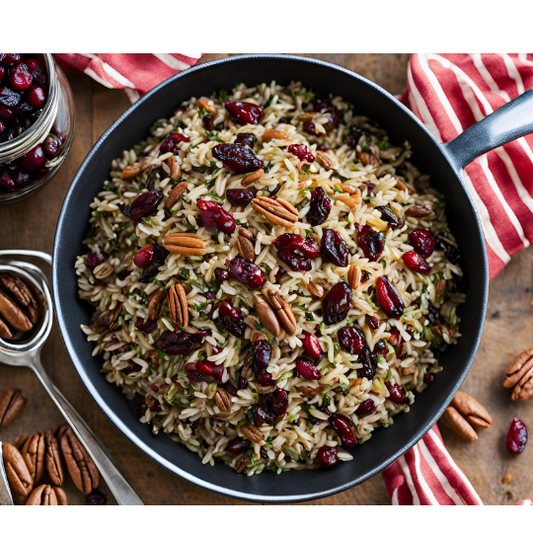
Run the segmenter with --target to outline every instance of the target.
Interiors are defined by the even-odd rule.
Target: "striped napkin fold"
[[[435,137],[442,142],[450,141],[472,125],[533,86],[533,54],[414,54],[410,60],[407,75],[407,92],[398,98],[417,115]],[[486,239],[491,279],[497,275],[517,252],[528,246],[533,235],[533,135],[528,135],[479,157],[464,169],[463,178],[480,215]],[[447,452],[439,430],[436,424],[417,444],[383,472],[391,503],[402,505],[483,505],[482,501],[464,473]],[[106,87],[123,89],[132,102],[169,77],[195,64],[202,54],[54,54],[57,61],[66,71],[82,71]],[[516,505],[533,505],[533,499],[526,499]]]

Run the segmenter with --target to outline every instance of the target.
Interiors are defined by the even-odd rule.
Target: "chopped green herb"
[[[203,108],[200,108],[199,114],[199,118],[202,118],[206,112],[205,108],[201,107]]]
[[[206,131],[205,135],[209,141],[219,141],[220,143],[219,133],[218,131],[212,132],[208,132]]]

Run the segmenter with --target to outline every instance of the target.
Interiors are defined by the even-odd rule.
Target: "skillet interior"
[[[95,145],[79,169],[66,196],[59,219],[54,244],[53,285],[57,319],[66,348],[82,380],[100,407],[123,433],[153,459],[174,473],[197,485],[229,496],[258,501],[293,502],[327,496],[356,485],[376,474],[419,440],[438,418],[465,377],[472,363],[482,332],[488,292],[488,271],[483,235],[471,201],[443,151],[417,119],[390,95],[377,86],[350,71],[321,61],[298,57],[265,55],[230,58],[195,67],[164,82],[122,115]],[[148,426],[139,423],[134,405],[123,396],[118,388],[108,383],[100,372],[100,359],[91,357],[91,347],[80,328],[80,324],[89,322],[90,308],[78,299],[74,264],[76,256],[85,252],[82,242],[86,234],[90,212],[89,204],[107,177],[112,160],[146,136],[150,125],[159,118],[170,116],[182,101],[192,96],[208,95],[221,88],[232,88],[237,81],[253,85],[274,79],[281,85],[297,79],[315,91],[340,95],[354,104],[356,112],[374,118],[386,130],[395,144],[408,139],[414,149],[413,161],[421,171],[431,174],[434,186],[445,194],[448,204],[448,221],[462,252],[467,286],[467,303],[460,308],[462,338],[458,345],[449,347],[441,359],[444,369],[413,405],[409,414],[400,414],[390,428],[377,430],[368,444],[354,448],[355,459],[329,470],[291,472],[278,476],[271,472],[249,477],[237,474],[220,462],[213,466],[203,465],[196,455],[163,435],[154,438]]]

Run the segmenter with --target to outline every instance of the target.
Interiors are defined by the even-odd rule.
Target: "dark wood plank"
[[[533,249],[520,254],[492,284],[487,325],[474,367],[462,389],[477,397],[490,411],[494,419],[494,426],[485,432],[476,443],[468,444],[458,440],[448,429],[442,428],[444,438],[451,454],[465,471],[485,502],[490,504],[511,503],[533,494],[533,467],[528,448],[520,457],[510,457],[504,446],[506,432],[513,416],[520,416],[526,423],[533,422],[527,403],[516,405],[509,400],[510,394],[501,387],[502,375],[508,364],[519,351],[533,345],[533,333],[530,327],[533,312],[532,299],[533,273],[529,266],[533,257]],[[75,172],[92,145],[107,128],[130,105],[122,92],[108,90],[81,74],[72,74],[69,78],[75,97],[77,120],[75,140],[66,162],[52,183],[43,191],[22,203],[0,208],[0,248],[30,248],[51,251],[57,218],[63,198]],[[96,406],[75,372],[55,327],[43,353],[44,364],[54,381],[89,424],[113,456],[122,472],[146,504],[230,504],[241,503],[197,488],[172,475],[149,459],[122,435]],[[0,430],[0,440],[13,441],[18,435],[56,427],[63,419],[30,370],[0,366],[0,389],[15,385],[23,390],[27,403],[21,414],[10,427]],[[402,93],[406,87],[405,75],[408,58],[407,54],[308,54],[349,68],[371,79],[394,94]],[[358,487],[345,492],[313,503],[318,504],[386,504],[388,500],[382,476],[378,475]],[[83,498],[71,484],[66,487],[71,503],[83,503]],[[506,472],[512,473],[513,479],[507,486],[501,483]],[[226,54],[208,54],[201,59],[207,61]]]

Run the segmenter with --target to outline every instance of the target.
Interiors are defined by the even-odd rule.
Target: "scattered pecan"
[[[235,465],[234,470],[237,473],[242,473],[247,467],[249,462],[249,458],[245,456],[242,456],[237,460]]]
[[[324,294],[324,287],[317,283],[312,280],[310,280],[307,285],[307,288],[310,293],[314,296],[319,297],[317,298],[322,298]]]
[[[360,284],[361,280],[361,269],[356,263],[349,268],[347,275],[347,280],[349,285],[352,290],[357,290]]]
[[[9,387],[0,392],[0,427],[7,427],[15,418],[22,408],[25,401],[22,397],[20,389]]]
[[[57,504],[60,505],[68,505],[68,502],[67,497],[64,491],[61,487],[55,486],[53,489],[55,493],[57,500]]]
[[[254,239],[254,235],[253,232],[249,229],[240,226],[238,230],[238,234],[241,236],[242,236],[251,241],[255,240]]]
[[[169,157],[169,158],[165,160],[165,161],[168,166],[170,171],[170,176],[169,174],[170,179],[174,180],[175,181],[180,179],[182,173],[181,168],[178,162],[175,157]]]
[[[33,324],[29,319],[11,298],[7,294],[0,290],[0,314],[11,326],[17,330],[25,332],[32,330]]]
[[[335,160],[329,155],[325,152],[318,150],[316,152],[316,158],[318,162],[319,162],[321,166],[329,170],[335,169],[338,166]]]
[[[121,177],[124,180],[128,180],[132,179],[136,177],[140,174],[142,170],[141,165],[137,162],[127,166],[122,170]]]
[[[108,263],[106,262],[102,262],[93,269],[93,274],[96,279],[100,280],[104,279],[109,276],[114,272],[114,268]]]
[[[378,168],[380,165],[379,161],[376,157],[375,155],[370,152],[365,152],[363,151],[357,154],[358,158],[365,167],[369,165],[370,165],[374,168]]]
[[[395,351],[396,353],[396,357],[401,358],[402,358],[405,356],[407,349],[406,343],[402,342],[396,347]]]
[[[180,284],[176,283],[171,288],[169,292],[169,305],[172,318],[176,326],[187,327],[189,323],[188,301],[184,287]]]
[[[90,326],[94,333],[101,333],[107,329],[111,329],[115,326],[123,307],[123,302],[118,302],[116,306],[113,310],[109,310],[102,312],[99,316],[92,320]]]
[[[321,384],[317,387],[312,387],[305,385],[299,385],[295,387],[295,388],[305,396],[309,398],[313,398],[319,395],[324,389],[324,388]]]
[[[265,130],[262,137],[263,144],[269,142],[273,139],[281,139],[285,140],[288,139],[288,135],[285,131],[281,130],[271,129],[265,129]]]
[[[232,403],[230,395],[223,389],[219,389],[215,394],[214,398],[217,405],[222,412],[231,412]]]
[[[253,263],[256,257],[253,243],[247,238],[240,234],[237,239],[237,247],[239,251],[240,256],[251,263]]]
[[[434,214],[433,210],[427,207],[421,206],[416,206],[416,205],[408,208],[405,212],[405,216],[413,217],[418,218],[423,218]]]
[[[503,384],[504,388],[513,388],[511,399],[516,400],[523,401],[533,396],[533,347],[521,352],[511,365],[510,365],[505,374]]]
[[[443,296],[446,290],[447,286],[447,281],[444,279],[440,279],[437,284],[435,288],[435,293],[437,297],[439,297]]]
[[[247,422],[240,428],[244,436],[254,443],[260,443],[264,441],[264,436],[261,430],[251,423]]]
[[[211,100],[200,99],[196,102],[198,106],[199,107],[205,109],[205,111],[214,115],[218,114],[217,113],[217,110],[213,101]]]
[[[288,228],[292,228],[299,218],[297,209],[288,202],[280,199],[262,196],[253,199],[252,206],[257,212],[261,214],[270,222],[274,225],[280,225]]]
[[[456,433],[467,441],[473,441],[479,439],[476,430],[486,429],[492,425],[492,418],[486,409],[473,397],[465,393],[458,391],[455,395],[450,405],[443,414],[443,418],[449,427]]]
[[[26,505],[58,505],[56,493],[53,487],[47,484],[43,484],[34,489],[27,500]]]
[[[45,464],[48,475],[53,485],[60,486],[62,485],[65,479],[63,465],[58,441],[51,431],[47,430],[44,437],[46,450],[45,453]]]
[[[245,186],[249,185],[260,179],[264,175],[264,171],[262,168],[255,171],[247,176],[243,179],[242,178],[241,184]]]
[[[19,276],[9,274],[5,274],[0,277],[0,284],[4,286],[8,290],[9,290],[22,306],[26,307],[36,300],[35,299],[30,289]]]
[[[297,324],[296,319],[289,304],[286,303],[278,292],[271,287],[270,286],[267,292],[270,302],[276,313],[283,328],[290,335],[294,335],[297,330]]]
[[[4,463],[6,473],[15,503],[24,504],[31,493],[33,486],[32,478],[24,460],[18,449],[9,443],[3,443],[2,447]]]
[[[258,343],[258,342],[266,340],[266,338],[262,333],[254,332],[252,335],[252,339],[251,339],[254,344]]]
[[[157,320],[160,314],[163,303],[166,298],[166,293],[164,288],[160,287],[155,291],[151,294],[149,302],[148,309],[147,318],[150,320]]]
[[[46,448],[44,434],[39,431],[29,436],[26,440],[21,450],[21,453],[31,475],[33,486],[37,485],[41,479],[44,471],[45,453]]]
[[[165,205],[170,210],[178,201],[181,197],[188,189],[188,181],[182,181],[177,184],[171,191]]]
[[[189,233],[173,233],[165,236],[163,239],[163,247],[170,252],[188,256],[199,255],[204,255],[206,252],[206,244],[201,238]]]
[[[281,326],[277,316],[275,312],[265,299],[259,295],[254,295],[253,297],[256,311],[258,315],[260,321],[263,326],[271,333],[276,337],[281,334]]]
[[[400,190],[404,192],[407,191],[411,194],[412,194],[416,191],[414,189],[409,183],[405,182],[399,178],[397,178],[396,181],[396,187]]]

